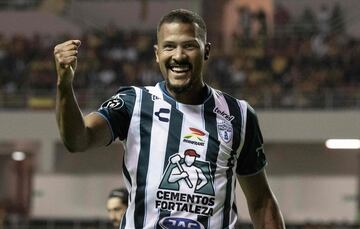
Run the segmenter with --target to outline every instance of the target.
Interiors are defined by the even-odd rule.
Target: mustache
[[[170,61],[172,62],[168,62],[166,65],[166,67],[173,67],[187,65],[191,67],[192,67],[192,64],[190,62],[186,61]]]

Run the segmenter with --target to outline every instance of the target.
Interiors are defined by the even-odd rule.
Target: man
[[[106,206],[109,216],[110,219],[114,227],[114,229],[118,229],[120,225],[121,220],[128,206],[128,193],[126,189],[122,188],[117,188],[119,189],[113,189],[110,193],[107,200]]]
[[[262,145],[263,141],[254,110],[244,101],[236,99],[205,84],[203,78],[204,64],[209,59],[210,45],[206,39],[206,27],[204,21],[195,13],[185,10],[173,10],[160,20],[157,30],[157,43],[154,47],[156,59],[164,80],[155,86],[141,87],[128,87],[120,88],[117,93],[101,105],[98,111],[83,116],[77,104],[72,85],[76,68],[79,40],[70,40],[56,46],[54,52],[58,77],[56,110],[58,126],[64,143],[70,152],[86,151],[91,148],[108,145],[117,138],[123,143],[125,150],[123,172],[130,197],[129,206],[119,228],[234,228],[237,218],[235,203],[235,182],[237,178],[246,197],[252,221],[255,228],[284,228],[284,223],[276,200],[268,184],[264,168],[266,163]],[[203,187],[193,193],[181,192],[178,183],[169,182],[174,160],[172,156],[180,152],[180,157],[184,159],[184,152],[188,149],[194,149],[199,156],[195,161],[209,182]],[[196,176],[189,174],[190,183],[196,184]]]

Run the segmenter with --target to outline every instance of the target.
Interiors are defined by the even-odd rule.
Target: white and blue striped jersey
[[[112,130],[113,140],[120,139],[125,149],[123,168],[123,173],[129,194],[129,206],[122,220],[120,228],[134,229],[153,228],[159,229],[170,228],[233,228],[237,220],[237,215],[235,203],[235,191],[236,175],[251,175],[262,171],[266,164],[266,160],[263,151],[263,141],[254,110],[245,101],[236,99],[220,91],[207,86],[208,90],[208,95],[201,105],[188,105],[177,102],[166,92],[164,82],[160,82],[156,86],[142,87],[128,87],[122,88],[101,106],[98,111],[107,121]]]

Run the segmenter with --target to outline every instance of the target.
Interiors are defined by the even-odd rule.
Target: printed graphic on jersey
[[[219,121],[217,127],[218,125],[218,132],[221,138],[225,143],[229,143],[231,140],[233,135],[232,124],[226,121]]]
[[[195,145],[204,146],[205,144],[205,140],[204,142],[203,136],[205,136],[205,133],[199,129],[190,127],[189,130],[191,131],[184,136],[183,137],[183,142],[189,143]]]
[[[171,211],[182,211],[194,213],[194,214],[210,216],[213,214],[213,207],[215,203],[213,181],[211,174],[209,162],[198,160],[199,156],[195,150],[191,149],[186,149],[182,158],[180,154],[175,154],[169,158],[168,164],[162,178],[156,198],[155,204],[156,208]]]
[[[162,219],[161,219],[159,223],[160,227],[164,229],[204,229],[204,226],[200,223],[194,220],[185,218],[170,217],[166,217]]]
[[[124,102],[122,98],[120,97],[125,95],[127,94],[119,94],[112,96],[109,100],[105,101],[101,106],[103,108],[109,108],[115,110],[120,109],[124,104]]]
[[[151,95],[152,102],[153,101],[161,99],[159,97],[155,95]]]
[[[154,113],[158,118],[160,121],[165,122],[169,122],[170,113],[170,109],[164,108],[160,108],[159,111],[158,111]]]
[[[221,116],[226,119],[226,120],[230,122],[231,121],[235,118],[233,115],[230,115],[223,111],[222,111],[217,107],[215,107],[213,111],[215,113]]]

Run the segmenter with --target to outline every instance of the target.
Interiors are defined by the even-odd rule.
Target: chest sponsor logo
[[[159,111],[155,112],[154,114],[158,117],[159,121],[164,122],[169,122],[170,110],[171,109],[164,108],[160,108]]]
[[[217,107],[215,107],[213,111],[215,113],[221,116],[226,120],[230,122],[235,118],[233,115],[230,115],[226,113],[227,112],[221,110]]]
[[[170,157],[157,192],[155,203],[156,208],[171,211],[180,211],[193,213],[198,215],[213,216],[213,208],[215,204],[215,195],[213,183],[213,178],[211,174],[210,163],[199,159],[199,156],[195,150],[191,149],[186,149],[183,157],[178,153]]]
[[[183,142],[184,142],[195,145],[204,146],[205,144],[204,138],[205,134],[204,132],[196,128],[189,127],[190,132],[183,136]]]
[[[225,143],[229,143],[231,140],[233,136],[233,132],[231,123],[230,123],[226,121],[221,121],[217,124],[218,128],[218,132],[221,138]]]
[[[164,229],[204,229],[204,226],[200,223],[194,220],[185,218],[171,217],[166,217],[162,219],[161,219],[159,223],[160,227]]]

